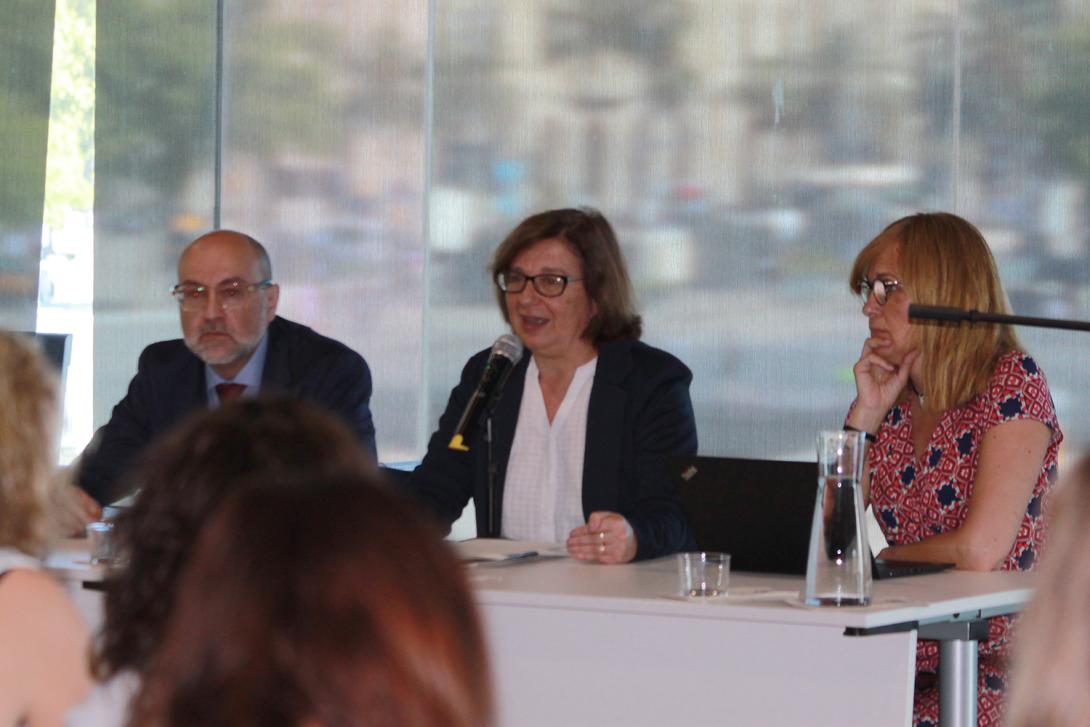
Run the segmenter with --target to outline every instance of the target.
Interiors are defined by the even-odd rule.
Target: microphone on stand
[[[910,319],[952,322],[993,323],[1073,330],[1090,331],[1090,323],[1081,321],[1043,318],[983,312],[950,307],[909,304],[908,315]]]
[[[498,399],[504,385],[523,354],[523,345],[520,339],[512,334],[504,334],[495,341],[480,380],[463,413],[448,445],[449,449],[465,452],[470,449],[466,442],[491,410]]]

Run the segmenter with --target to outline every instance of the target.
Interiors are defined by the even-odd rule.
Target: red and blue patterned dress
[[[872,508],[890,545],[911,543],[958,528],[964,522],[972,496],[979,460],[979,446],[987,429],[1005,422],[1023,419],[1039,420],[1051,429],[1051,440],[1014,544],[1001,568],[1005,570],[1031,570],[1035,565],[1044,537],[1042,501],[1055,479],[1058,448],[1063,437],[1056,418],[1055,409],[1045,377],[1031,356],[1016,350],[1000,356],[986,392],[958,408],[944,412],[924,452],[916,457],[910,402],[898,403],[887,413],[867,458],[872,469],[870,491]],[[979,648],[980,679],[978,697],[978,719],[980,726],[1000,723],[1005,676],[1005,659],[1010,618],[1000,617],[989,620],[989,637]],[[918,674],[913,723],[920,727],[932,727],[938,724],[938,692],[936,679]],[[920,641],[917,656],[917,673],[936,672],[938,659],[937,642]]]

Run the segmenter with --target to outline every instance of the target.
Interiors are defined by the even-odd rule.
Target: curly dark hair
[[[243,399],[217,409],[194,414],[146,450],[129,479],[140,491],[133,505],[116,519],[118,561],[124,565],[107,583],[104,626],[92,662],[97,677],[104,680],[125,669],[143,673],[160,641],[175,598],[178,579],[201,529],[225,496],[244,480],[296,472],[334,474],[372,471],[376,467],[343,423],[312,405],[298,399]]]
[[[227,496],[204,528],[179,581],[176,604],[131,710],[130,725],[227,727],[231,725],[357,727],[482,727],[492,724],[489,669],[479,622],[462,568],[442,539],[436,523],[372,475],[313,475],[281,476],[238,488]]]

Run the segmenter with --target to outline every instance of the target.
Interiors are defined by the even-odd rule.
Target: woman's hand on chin
[[[856,404],[848,423],[858,429],[875,434],[882,420],[907,385],[912,365],[920,355],[918,349],[909,350],[898,366],[883,356],[884,350],[890,345],[887,340],[871,336],[865,341],[860,358],[853,368],[857,391]]]

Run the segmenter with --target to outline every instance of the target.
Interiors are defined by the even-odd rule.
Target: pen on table
[[[484,565],[488,564],[495,565],[508,563],[514,561],[537,557],[540,553],[535,550],[530,550],[513,553],[499,557],[477,557],[465,559],[462,562],[468,565],[475,565],[479,564]]]
[[[510,554],[501,560],[506,561],[530,558],[539,555],[538,551],[534,550],[529,550]]]

